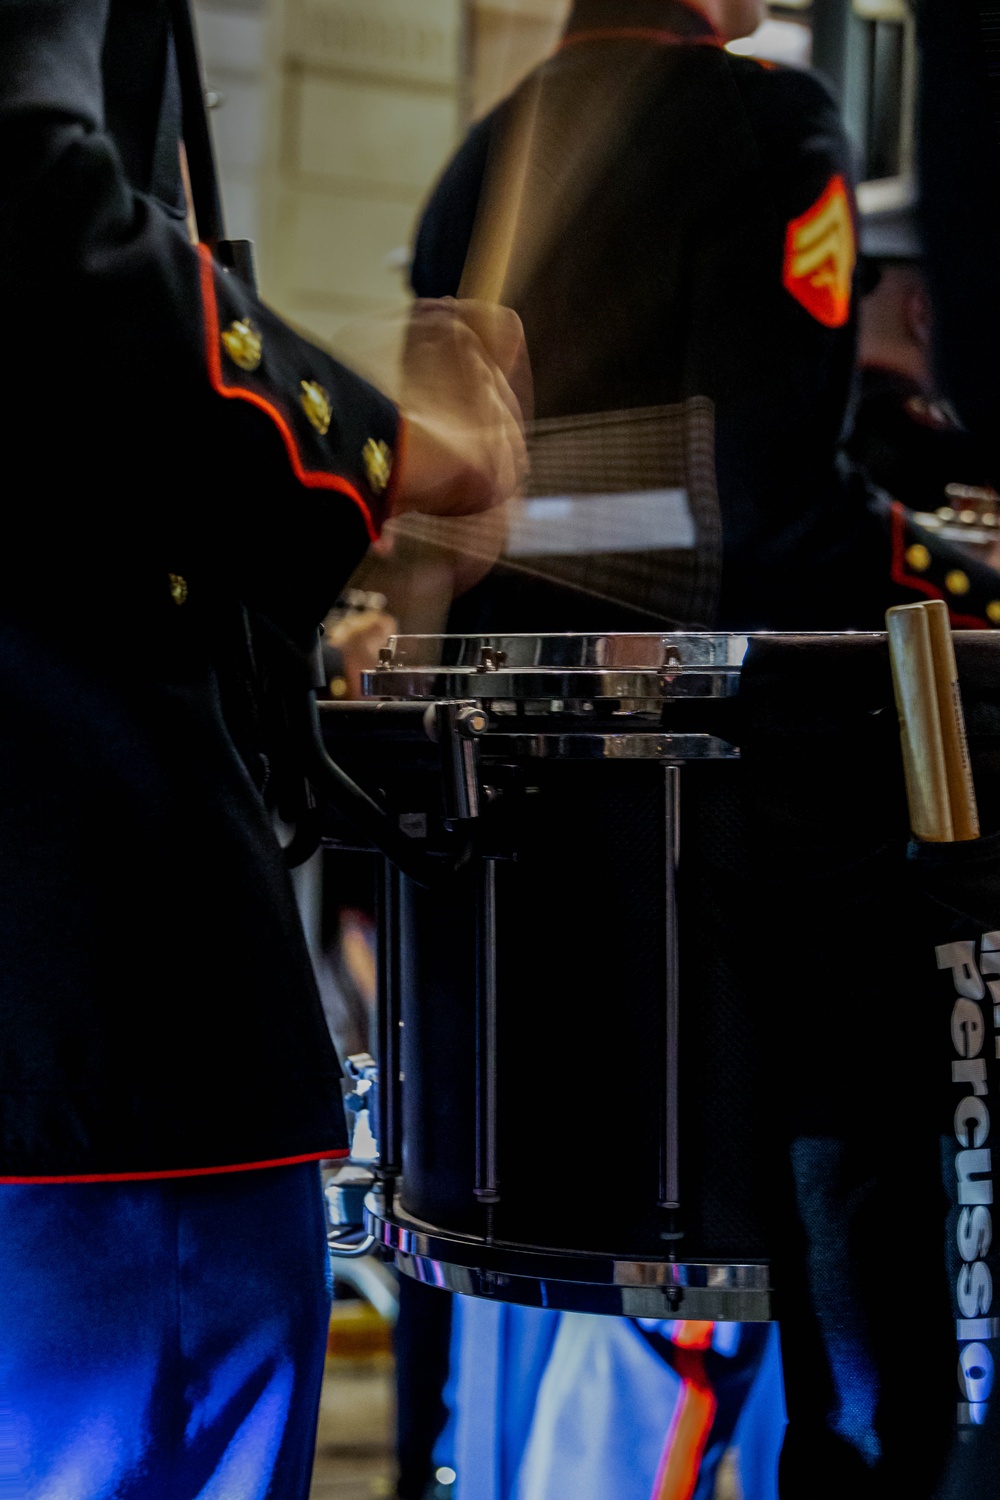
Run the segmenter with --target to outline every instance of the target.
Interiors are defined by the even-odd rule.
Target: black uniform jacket
[[[917,384],[897,371],[869,365],[860,371],[858,398],[854,408],[852,426],[845,447],[849,455],[880,486],[903,502],[910,510],[931,513],[949,504],[947,486],[954,484],[992,489],[995,470],[985,449],[957,422],[948,405],[928,398]]]
[[[707,395],[715,405],[717,476],[722,516],[723,564],[718,624],[731,628],[880,626],[885,606],[914,595],[894,580],[888,526],[868,508],[863,484],[847,482],[835,459],[851,386],[854,351],[854,211],[846,141],[832,97],[814,75],[768,66],[724,51],[706,19],[677,0],[576,0],[561,48],[508,100],[473,129],[434,191],[417,234],[412,279],[418,295],[456,294],[490,167],[526,89],[540,87],[532,150],[507,290],[528,335],[539,418],[647,406]],[[471,596],[461,611],[474,616],[478,601]]]
[[[384,461],[396,445],[397,414],[390,402],[291,331],[187,237],[179,188],[168,31],[161,0],[9,0],[0,7],[0,289],[3,343],[5,581],[0,598],[0,1180],[51,1180],[200,1172],[333,1154],[346,1145],[336,1060],[327,1035],[289,883],[260,790],[268,772],[248,695],[243,607],[303,643],[378,530],[387,502]]]

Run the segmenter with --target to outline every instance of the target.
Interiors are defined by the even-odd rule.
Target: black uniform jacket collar
[[[575,0],[565,33],[566,42],[582,40],[587,33],[605,36],[616,31],[632,37],[641,32],[670,36],[680,42],[721,45],[721,41],[710,21],[696,9],[680,0]]]

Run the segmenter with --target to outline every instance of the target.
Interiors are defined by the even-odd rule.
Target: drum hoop
[[[628,1316],[677,1317],[726,1321],[771,1321],[771,1267],[766,1260],[734,1262],[672,1260],[666,1250],[662,1259],[627,1257],[515,1244],[442,1230],[408,1215],[399,1205],[398,1182],[390,1211],[378,1186],[365,1199],[365,1228],[376,1242],[392,1253],[399,1270],[414,1278],[467,1294],[557,1309],[610,1313]]]

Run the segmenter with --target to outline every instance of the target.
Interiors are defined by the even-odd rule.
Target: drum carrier
[[[743,968],[746,884],[736,700],[746,635],[673,633],[632,635],[396,636],[366,679],[367,702],[319,704],[323,734],[344,770],[382,803],[414,852],[412,861],[379,860],[378,1066],[365,1056],[348,1061],[365,1105],[377,1094],[375,1179],[365,1200],[366,1245],[379,1245],[406,1275],[459,1292],[545,1307],[637,1316],[756,1321],[771,1317],[764,1144],[758,1072],[762,1049]],[[347,823],[328,818],[323,842],[345,850],[363,846]]]

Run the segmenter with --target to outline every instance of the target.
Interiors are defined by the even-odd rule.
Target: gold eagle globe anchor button
[[[369,486],[375,494],[380,494],[386,489],[392,472],[393,456],[391,449],[384,441],[370,438],[366,443],[362,451],[362,457]]]
[[[260,364],[262,356],[262,336],[248,318],[234,320],[221,334],[221,340],[227,354],[237,367],[246,372],[251,372],[257,369]]]
[[[916,572],[923,572],[930,568],[933,559],[928,548],[923,543],[916,543],[908,547],[904,555],[907,565]]]
[[[305,414],[311,424],[321,437],[327,434],[332,420],[332,408],[328,392],[317,381],[301,380],[300,403]]]
[[[182,606],[187,602],[189,595],[189,587],[185,577],[170,571],[167,575],[170,598],[175,605]]]

